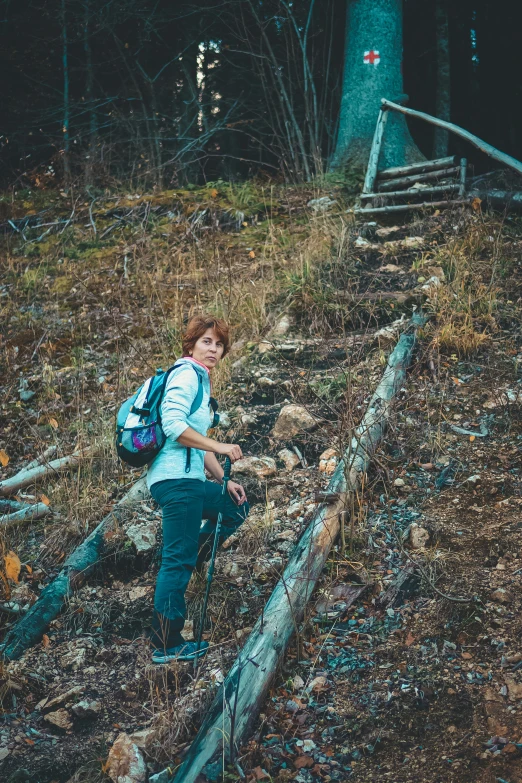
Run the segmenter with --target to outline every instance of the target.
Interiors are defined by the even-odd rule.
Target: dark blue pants
[[[153,484],[150,491],[154,499],[162,509],[163,544],[161,565],[157,579],[154,601],[153,642],[158,646],[170,647],[183,642],[180,632],[184,624],[186,615],[185,592],[197,561],[200,548],[209,552],[219,511],[223,511],[220,543],[234,533],[245,519],[249,511],[248,502],[238,507],[228,493],[222,494],[222,487],[214,482],[195,479],[170,479]],[[207,520],[202,528],[201,523],[203,519]],[[163,643],[158,643],[159,636]]]

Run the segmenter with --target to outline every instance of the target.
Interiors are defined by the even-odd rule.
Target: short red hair
[[[209,329],[213,329],[223,343],[224,348],[223,353],[223,357],[228,353],[230,340],[229,331],[229,325],[222,319],[208,314],[194,316],[189,322],[182,340],[182,346],[183,356],[189,356],[199,338]]]

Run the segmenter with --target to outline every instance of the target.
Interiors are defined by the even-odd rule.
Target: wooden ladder
[[[467,159],[453,156],[377,171],[388,113],[388,109],[383,107],[379,113],[373,140],[363,189],[360,199],[366,204],[353,210],[360,215],[371,215],[423,209],[429,207],[445,207],[458,203],[463,203],[466,193]]]

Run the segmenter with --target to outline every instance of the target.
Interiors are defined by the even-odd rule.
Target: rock
[[[245,426],[255,426],[257,422],[257,417],[253,414],[245,413],[241,415],[241,423]]]
[[[65,731],[72,728],[72,724],[69,713],[66,709],[62,708],[61,709],[48,713],[44,718],[44,720],[61,729]]]
[[[332,475],[336,468],[339,461],[339,452],[333,448],[329,448],[322,453],[319,458],[319,471],[328,475]]]
[[[393,226],[391,227],[381,227],[376,230],[376,235],[381,238],[384,238],[391,235],[391,234],[396,233],[402,229],[398,226]]]
[[[185,641],[192,641],[195,639],[194,634],[194,620],[185,620],[184,626],[182,630],[182,634]]]
[[[477,474],[469,476],[465,481],[475,486],[476,485],[481,481],[481,476]]]
[[[142,751],[149,755],[155,742],[158,738],[158,733],[156,729],[152,727],[142,729],[132,733],[130,737],[131,742],[135,744]]]
[[[405,482],[402,478],[398,478],[394,480],[394,486],[399,487],[403,487],[405,486]]]
[[[218,425],[220,429],[227,429],[231,427],[231,420],[230,416],[227,411],[223,411],[218,415],[220,416],[219,421],[219,425]]]
[[[150,591],[150,588],[145,586],[135,586],[129,590],[128,596],[131,601],[135,601],[148,595]]]
[[[233,561],[225,564],[223,571],[224,576],[228,578],[236,578],[241,575],[241,571],[238,564]]]
[[[337,203],[336,200],[332,200],[329,196],[322,197],[310,200],[307,204],[307,206],[317,213],[327,212],[331,207]]]
[[[85,647],[75,648],[71,649],[61,657],[60,661],[62,666],[67,669],[71,668],[74,672],[83,666],[86,660],[86,656],[87,652]]]
[[[362,248],[366,248],[371,247],[371,243],[362,237],[358,236],[354,243],[355,247]]]
[[[296,532],[291,528],[279,532],[276,534],[275,539],[277,541],[283,541],[294,540],[296,536]]]
[[[290,440],[300,433],[309,431],[313,429],[317,426],[318,422],[304,407],[294,404],[287,404],[281,410],[272,432],[273,437],[284,440]]]
[[[71,703],[79,697],[84,692],[84,686],[76,686],[62,694],[49,700],[49,697],[44,698],[35,707],[36,710],[51,710],[57,707]]]
[[[391,240],[384,243],[384,247],[391,250],[412,249],[417,249],[423,247],[424,243],[424,237],[413,237],[407,237],[403,239],[399,240]]]
[[[376,271],[380,272],[395,273],[404,274],[404,270],[399,266],[392,264],[387,264],[382,266]]]
[[[501,604],[508,604],[511,602],[512,598],[508,591],[503,588],[498,588],[491,593],[490,598],[491,600]]]
[[[297,691],[303,688],[305,684],[304,680],[298,675],[295,675],[292,681],[293,691]]]
[[[132,542],[135,545],[137,553],[145,553],[156,547],[156,531],[157,523],[152,521],[144,523],[130,525],[125,531],[126,535]]]
[[[291,471],[300,464],[300,459],[294,452],[286,448],[278,452],[278,457],[284,462],[286,470],[290,472]]]
[[[8,756],[10,752],[8,748],[4,747],[0,748],[0,761],[3,761]]]
[[[72,712],[79,718],[93,718],[100,714],[102,707],[99,701],[83,700],[72,706]]]
[[[281,316],[275,325],[270,334],[275,337],[282,337],[286,335],[290,329],[292,324],[290,316],[285,314],[286,315]]]
[[[489,686],[485,688],[484,695],[484,701],[489,702],[503,703],[502,695]]]
[[[147,778],[147,771],[144,759],[138,747],[126,733],[122,732],[118,736],[111,749],[105,767],[105,771],[115,783],[145,783]]]
[[[250,634],[252,631],[252,627],[244,627],[246,628],[238,629],[236,631],[236,638],[238,642],[238,643],[242,644]]]
[[[305,504],[304,501],[298,501],[291,504],[288,508],[286,513],[287,517],[292,519],[297,518],[303,514]]]
[[[267,353],[274,349],[273,343],[269,341],[263,340],[258,344],[257,349],[258,353],[262,355]]]
[[[274,459],[269,457],[253,457],[245,457],[237,461],[232,465],[231,474],[233,475],[242,474],[262,479],[277,475],[277,467]]]
[[[424,528],[420,526],[413,522],[410,527],[410,531],[409,536],[410,544],[413,549],[424,549],[429,541],[430,535],[428,531]]]
[[[506,675],[505,680],[508,692],[509,700],[512,701],[517,701],[522,699],[522,684],[515,681],[514,677],[507,677]]]
[[[306,689],[310,694],[310,692],[319,693],[327,689],[328,689],[329,685],[326,676],[317,676],[310,682]]]
[[[266,376],[262,376],[257,379],[257,384],[260,388],[265,389],[269,389],[274,387],[278,384],[274,380]]]

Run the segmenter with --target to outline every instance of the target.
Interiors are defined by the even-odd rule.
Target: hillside
[[[183,322],[201,308],[229,319],[234,339],[231,354],[219,367],[213,384],[224,416],[216,437],[240,443],[246,456],[271,458],[263,463],[249,460],[242,475],[253,510],[248,521],[219,557],[205,636],[212,646],[196,676],[190,663],[153,667],[146,637],[159,554],[160,513],[150,497],[131,506],[105,534],[103,556],[94,570],[79,577],[77,590],[37,644],[1,668],[0,776],[8,781],[97,783],[107,779],[109,750],[123,731],[142,748],[149,775],[179,765],[219,685],[262,610],[351,435],[414,308],[429,316],[385,441],[376,455],[342,543],[338,540],[250,740],[225,779],[317,782],[325,780],[522,781],[522,666],[520,609],[522,466],[521,220],[482,212],[480,206],[418,216],[401,224],[355,222],[340,193],[254,182],[234,185],[218,181],[204,188],[104,195],[87,201],[62,192],[24,191],[2,199],[0,483],[43,455],[45,462],[78,453],[78,467],[49,474],[17,491],[14,503],[43,503],[52,513],[20,524],[0,519],[3,562],[1,607],[2,636],[13,629],[77,547],[141,476],[118,461],[113,450],[114,415],[121,401],[157,368],[170,366],[179,354]],[[272,431],[283,407],[299,405],[315,420],[278,437]],[[197,623],[203,595],[203,582],[194,578],[189,587],[189,616]],[[222,768],[213,767],[206,779],[223,780]],[[5,516],[17,509],[1,499],[0,510]]]

